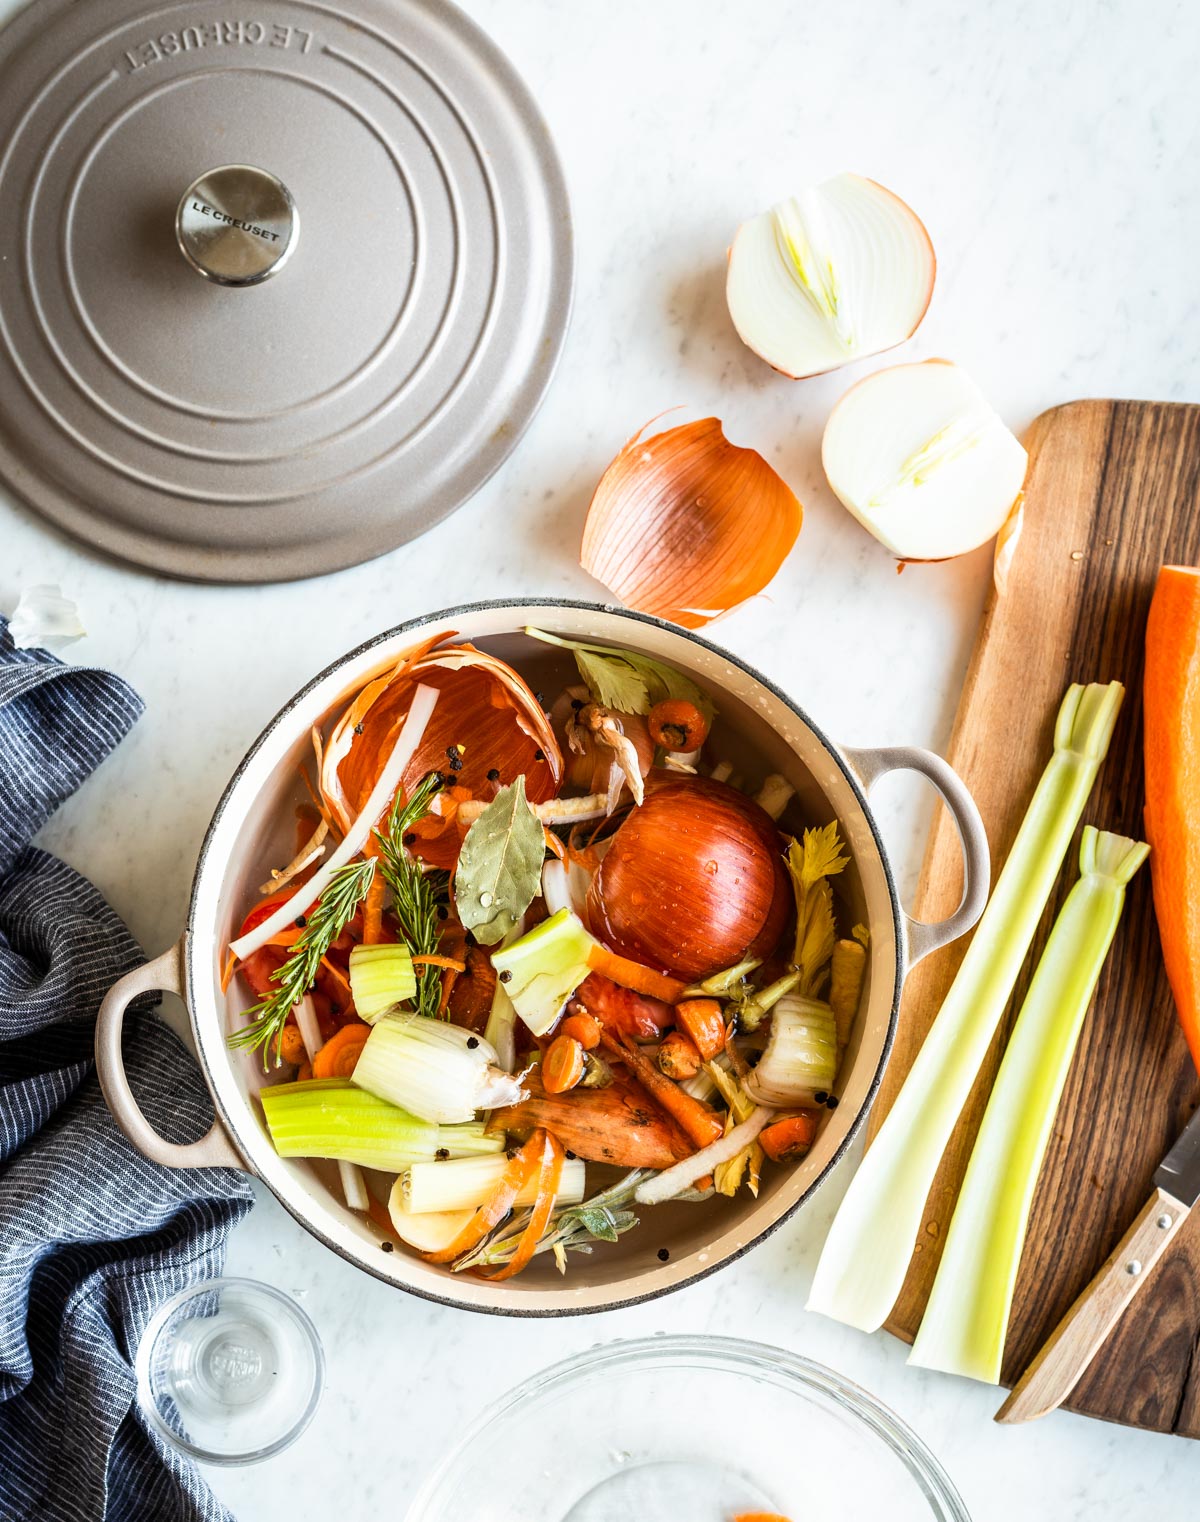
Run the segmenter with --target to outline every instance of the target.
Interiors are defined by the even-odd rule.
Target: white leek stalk
[[[462,1028],[442,1021],[415,1015],[386,1015],[374,1025],[353,1070],[352,1083],[426,1121],[441,1123],[472,1121],[477,1111],[516,1104],[525,1095],[518,1080],[497,1067],[497,1053],[487,1041]]]
[[[818,1104],[817,1095],[828,1096],[836,1079],[838,1062],[837,1026],[832,1008],[827,1004],[791,993],[782,995],[774,1007],[768,1044],[758,1064],[744,1081],[745,1090],[756,1102],[781,1107]]]
[[[484,1203],[508,1166],[507,1157],[501,1155],[462,1158],[450,1161],[418,1162],[402,1172],[393,1187],[393,1198],[398,1200],[406,1212],[413,1214],[441,1213],[474,1208]],[[585,1163],[577,1158],[568,1158],[563,1162],[556,1202],[561,1205],[578,1204],[584,1197]],[[537,1196],[538,1176],[536,1170],[515,1198],[514,1207],[532,1206]]]
[[[369,1199],[365,1178],[359,1165],[341,1158],[337,1163],[344,1200],[348,1208],[365,1213],[369,1208]]]
[[[995,1384],[999,1381],[1009,1315],[1034,1192],[1079,1034],[1123,909],[1126,885],[1149,853],[1148,845],[1086,826],[1083,832],[1080,856],[1081,876],[1063,905],[1031,981],[993,1087],[952,1218],[939,1268],[909,1362]]]
[[[546,1034],[554,1025],[565,1003],[589,973],[588,959],[596,943],[581,921],[568,909],[562,909],[509,946],[493,954],[492,961],[518,1014],[535,1036]]]
[[[416,688],[410,708],[392,751],[363,809],[337,848],[307,882],[265,920],[230,943],[230,949],[239,960],[244,960],[312,907],[336,872],[360,853],[401,783],[404,772],[420,744],[439,696],[437,689],[421,684]]]
[[[404,943],[382,943],[370,945],[358,944],[352,948],[349,959],[349,981],[356,1011],[366,1023],[373,1024],[400,1004],[412,998],[416,991],[416,977],[410,950]]]
[[[1055,726],[1054,753],[1043,775],[953,983],[894,1104],[851,1184],[824,1245],[807,1307],[869,1332],[880,1328],[899,1295],[938,1164],[992,1040],[1110,742],[1123,695],[1122,685],[1071,685],[1063,699]]]

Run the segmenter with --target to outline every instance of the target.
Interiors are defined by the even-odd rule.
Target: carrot
[[[718,1000],[710,998],[684,1000],[675,1007],[676,1024],[692,1041],[704,1061],[711,1061],[726,1045],[726,1035],[721,1005]]]
[[[307,1060],[307,1053],[301,1033],[296,1024],[285,1024],[280,1033],[278,1051],[283,1061],[296,1065],[300,1065]]]
[[[313,1076],[318,1079],[350,1077],[370,1033],[370,1027],[364,1023],[351,1023],[341,1027],[321,1048],[312,1060]]]
[[[1150,854],[1154,902],[1166,971],[1182,1029],[1196,1064],[1200,1068],[1200,569],[1168,566],[1160,570],[1146,629],[1144,690],[1145,825]]]
[[[632,1043],[620,1041],[606,1031],[602,1033],[602,1043],[624,1061],[638,1081],[656,1103],[674,1119],[697,1148],[704,1148],[723,1134],[723,1123],[708,1106],[695,1099],[659,1072],[651,1060]]]
[[[412,956],[412,964],[415,968],[431,966],[452,970],[456,973],[464,973],[467,969],[467,963],[463,960],[446,956],[432,954]]]
[[[667,1077],[677,1081],[694,1077],[700,1068],[701,1056],[694,1042],[684,1032],[676,1031],[669,1034],[660,1045],[657,1055],[658,1068]]]
[[[550,1220],[559,1187],[565,1156],[563,1147],[553,1135],[545,1131],[537,1133],[542,1137],[536,1197],[530,1217],[512,1259],[495,1273],[486,1276],[494,1282],[509,1279],[522,1271],[532,1259]]]
[[[648,729],[654,742],[668,750],[687,752],[699,749],[707,738],[708,724],[703,714],[695,704],[685,699],[666,699],[652,706],[648,716]]]
[[[686,985],[680,981],[617,954],[597,941],[588,953],[588,966],[594,971],[621,985],[641,994],[676,1005],[686,991]]]
[[[767,1156],[776,1163],[789,1163],[795,1161],[809,1149],[815,1137],[818,1126],[818,1116],[812,1111],[802,1111],[774,1121],[760,1133],[758,1140]]]
[[[379,943],[382,939],[382,922],[385,885],[381,871],[376,870],[363,901],[363,944],[370,945]]]
[[[433,1263],[448,1263],[480,1243],[511,1210],[517,1196],[537,1166],[547,1141],[547,1132],[537,1129],[516,1155],[510,1159],[504,1172],[483,1204],[479,1206],[470,1220],[447,1247],[436,1252],[422,1254],[426,1261]]]
[[[561,1094],[573,1089],[584,1075],[584,1050],[580,1042],[567,1035],[557,1035],[550,1044],[542,1060],[541,1068],[544,1088],[548,1094]]]
[[[488,1133],[503,1132],[523,1137],[540,1126],[552,1131],[565,1148],[585,1160],[625,1168],[665,1169],[693,1153],[694,1147],[682,1131],[623,1070],[616,1073],[612,1084],[599,1090],[580,1086],[566,1095],[547,1095],[537,1066],[522,1080],[527,1096],[516,1105],[491,1112],[488,1121]]]
[[[558,1029],[558,1035],[571,1037],[579,1043],[585,1051],[592,1051],[600,1044],[601,1028],[600,1022],[585,1010],[568,1015],[562,1022]]]
[[[370,1219],[385,1236],[389,1241],[399,1241],[386,1206],[372,1195],[368,1189],[368,1215]]]
[[[311,1080],[313,1076],[311,1063],[305,1060],[300,1066],[297,1072],[295,1082],[306,1082]]]
[[[331,961],[330,957],[326,956],[321,959],[321,967],[338,985],[343,994],[346,1004],[353,1005],[353,996],[350,984],[344,971]]]

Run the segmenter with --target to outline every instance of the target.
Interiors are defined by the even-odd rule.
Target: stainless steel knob
[[[247,286],[260,283],[280,271],[295,248],[299,232],[299,215],[291,194],[277,177],[260,168],[237,164],[214,168],[195,180],[180,199],[176,215],[176,236],[180,248],[191,267],[208,280],[227,286]]]

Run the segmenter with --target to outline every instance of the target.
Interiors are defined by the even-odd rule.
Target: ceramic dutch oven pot
[[[904,978],[915,962],[968,930],[982,911],[990,883],[986,833],[969,792],[945,760],[916,747],[856,749],[835,746],[790,698],[742,662],[687,631],[651,618],[586,603],[505,601],[467,605],[415,620],[375,637],[331,665],[290,700],[256,740],[225,789],[200,850],[185,928],[176,946],[115,984],[102,1005],[97,1026],[97,1066],[108,1106],[130,1141],[149,1157],[169,1167],[232,1166],[255,1173],[299,1223],[330,1249],[386,1282],[441,1303],[505,1314],[568,1314],[623,1306],[672,1290],[712,1272],[762,1239],[810,1197],[848,1148],[878,1089],[892,1043]],[[272,863],[289,858],[300,766],[311,759],[310,729],[341,710],[347,695],[421,638],[441,629],[511,662],[544,691],[568,675],[562,654],[524,635],[526,626],[639,651],[684,670],[711,692],[721,714],[722,734],[758,774],[777,770],[796,788],[799,816],[821,823],[836,815],[852,860],[837,882],[848,913],[869,928],[869,959],[859,1017],[841,1069],[839,1107],[828,1113],[810,1153],[796,1167],[769,1170],[758,1198],[660,1205],[618,1242],[574,1258],[565,1276],[540,1257],[519,1277],[497,1284],[429,1264],[403,1250],[384,1251],[377,1227],[345,1207],[332,1183],[334,1165],[282,1159],[274,1152],[255,1096],[266,1077],[256,1055],[230,1050],[225,1042],[250,1000],[235,979],[227,995],[221,992],[221,965],[229,942]],[[217,1114],[211,1132],[192,1145],[170,1145],[149,1127],[128,1084],[121,1060],[121,1027],[129,1001],[152,989],[179,993],[187,1006],[195,1047]],[[897,768],[919,772],[937,787],[956,821],[964,856],[964,894],[957,911],[938,923],[916,923],[900,906],[892,871],[867,800],[874,781]]]

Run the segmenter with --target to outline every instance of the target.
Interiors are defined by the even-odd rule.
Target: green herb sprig
[[[616,1242],[621,1234],[638,1224],[638,1216],[629,1208],[638,1184],[649,1171],[636,1168],[606,1190],[588,1200],[555,1210],[534,1254],[553,1251],[560,1271],[565,1271],[567,1251],[591,1252],[594,1241]],[[502,1266],[513,1257],[533,1211],[526,1211],[502,1225],[484,1242],[455,1261],[452,1266],[454,1272],[475,1268]]]
[[[268,1067],[268,1050],[274,1040],[276,1067],[281,1063],[279,1048],[284,1025],[291,1010],[314,983],[322,959],[352,917],[374,881],[375,861],[370,858],[345,864],[335,872],[308,915],[302,933],[290,950],[286,961],[270,975],[277,987],[245,1012],[253,1021],[227,1038],[229,1047],[252,1050],[262,1047],[264,1072]]]
[[[414,957],[434,955],[438,949],[441,912],[448,899],[448,874],[441,871],[424,871],[404,846],[404,837],[418,820],[427,815],[433,797],[442,787],[442,777],[436,772],[430,772],[420,781],[406,800],[397,791],[383,831],[375,831],[381,873],[393,897],[392,907],[402,935]],[[439,968],[424,966],[417,970],[417,990],[414,1002],[418,1015],[437,1017],[441,990]]]

